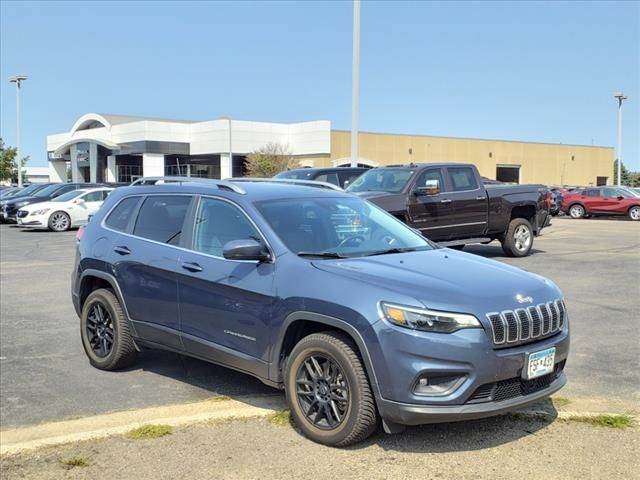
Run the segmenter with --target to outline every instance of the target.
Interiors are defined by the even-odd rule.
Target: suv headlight
[[[434,311],[425,309],[403,306],[384,302],[380,302],[380,306],[385,317],[389,322],[402,327],[423,331],[443,333],[450,333],[461,329],[470,328],[482,328],[479,320],[473,315],[450,312]]]
[[[46,213],[51,209],[48,208],[44,208],[46,209],[42,209],[31,212],[31,215],[42,215]]]

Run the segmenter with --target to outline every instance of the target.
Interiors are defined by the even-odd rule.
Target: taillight
[[[549,190],[546,194],[546,202],[547,208],[551,208],[552,202],[552,194]]]
[[[85,229],[84,226],[80,226],[76,234],[76,239],[79,243],[83,237]]]

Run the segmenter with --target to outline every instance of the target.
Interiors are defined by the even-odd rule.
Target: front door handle
[[[452,200],[450,199],[444,199],[440,201],[442,202],[440,203],[447,204],[452,202]]]
[[[485,197],[482,196],[478,196],[477,198],[476,196],[476,200],[481,201],[481,200],[485,200]]]
[[[127,255],[131,254],[131,250],[128,247],[124,246],[117,246],[114,248],[114,252],[118,253],[120,255]]]
[[[203,271],[203,269],[199,264],[192,262],[185,262],[181,264],[182,268],[187,270],[191,272],[199,272]]]

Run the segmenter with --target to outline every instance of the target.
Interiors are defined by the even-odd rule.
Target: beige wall
[[[359,157],[378,165],[407,163],[412,162],[456,162],[473,163],[479,168],[481,175],[495,179],[497,165],[520,165],[521,183],[540,183],[550,185],[568,185],[585,186],[596,183],[596,176],[605,176],[612,182],[614,154],[613,148],[487,140],[372,133],[362,132],[359,136]],[[350,132],[332,130],[331,135],[331,157],[314,157],[314,166],[332,166],[340,159],[350,159]]]

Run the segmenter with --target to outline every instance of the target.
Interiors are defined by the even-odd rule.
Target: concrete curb
[[[0,431],[0,455],[8,455],[39,448],[123,434],[134,428],[147,424],[163,424],[177,426],[208,421],[263,417],[285,408],[284,398],[280,395],[239,398],[233,399],[221,398],[192,403],[149,408],[105,414],[8,430]]]
[[[0,431],[0,455],[10,455],[49,446],[53,446],[123,434],[134,428],[147,424],[164,424],[172,426],[178,426],[206,422],[265,417],[285,408],[286,404],[282,395],[268,395],[266,396],[238,397],[234,399],[223,397],[192,403],[147,408],[128,411],[111,413],[8,430]],[[547,418],[551,416],[565,420],[578,416],[594,416],[608,413],[605,412],[563,411],[552,411],[534,407],[527,409],[514,411],[511,415],[533,418]],[[640,420],[637,414],[630,414],[636,423]]]

